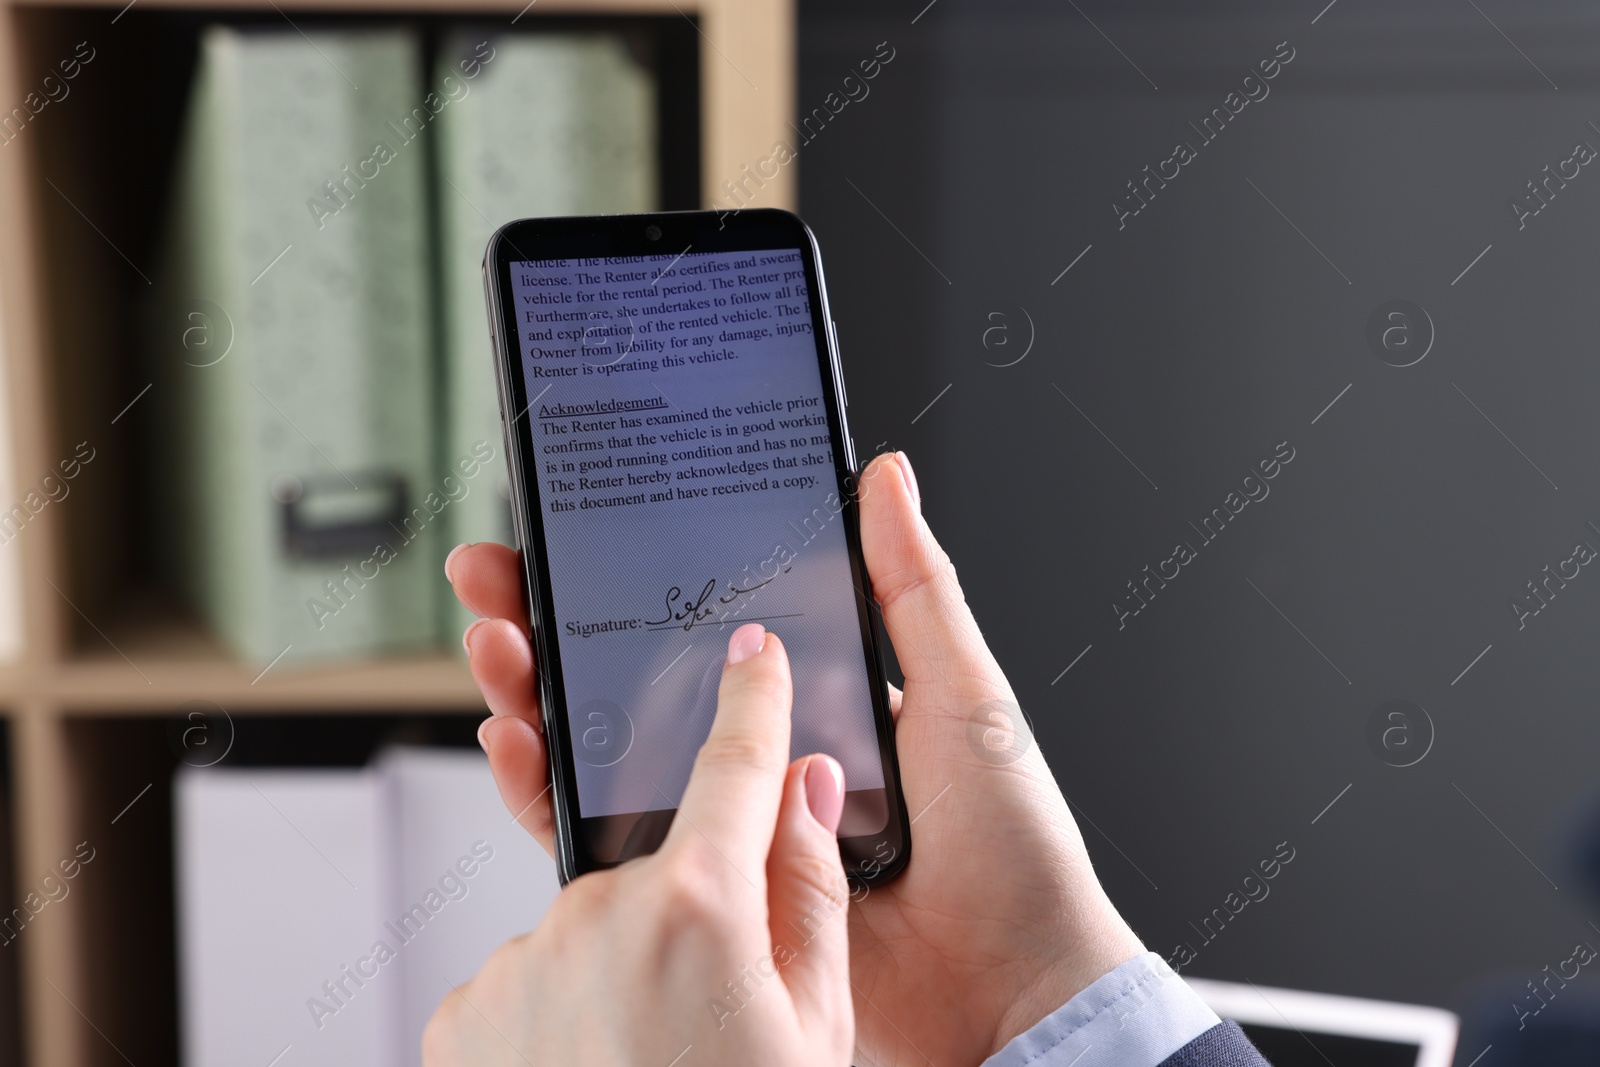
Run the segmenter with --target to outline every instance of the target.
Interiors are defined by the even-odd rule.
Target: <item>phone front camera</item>
[[[649,240],[654,241],[659,240],[663,234],[661,228],[657,225],[652,224],[646,227],[645,231],[645,235]]]

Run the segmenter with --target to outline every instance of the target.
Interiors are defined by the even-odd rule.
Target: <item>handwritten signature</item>
[[[664,600],[666,615],[662,620],[645,620],[646,626],[664,626],[682,622],[682,629],[686,631],[719,613],[716,605],[727,605],[768,585],[782,573],[786,573],[792,568],[786,567],[773,577],[746,587],[740,587],[730,582],[725,593],[712,599],[719,584],[719,579],[713,578],[707,581],[697,596],[691,600],[684,593],[682,587],[675,585],[666,592]]]

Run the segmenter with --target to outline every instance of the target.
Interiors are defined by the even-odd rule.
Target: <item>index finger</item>
[[[730,638],[728,657],[720,683],[717,713],[705,744],[701,747],[664,848],[686,848],[703,840],[755,887],[764,886],[765,866],[776,825],[789,758],[792,687],[788,658],[780,640],[756,622],[739,627]]]

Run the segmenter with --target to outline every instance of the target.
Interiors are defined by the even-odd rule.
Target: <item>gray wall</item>
[[[1521,630],[1511,602],[1583,540],[1600,548],[1595,288],[1600,166],[1585,166],[1521,231],[1508,202],[1581,141],[1600,149],[1600,14],[1576,4],[1491,2],[1469,3],[1340,0],[1312,24],[1325,3],[983,3],[913,0],[892,5],[803,2],[801,112],[808,112],[884,39],[897,58],[800,153],[802,205],[825,250],[859,444],[907,448],[916,463],[927,511],[1072,803],[1109,892],[1150,946],[1168,956],[1185,940],[1199,951],[1184,973],[1456,1007],[1479,978],[1500,971],[1519,983],[1568,957],[1600,911],[1573,861],[1574,822],[1593,801],[1600,742],[1600,566],[1587,566]],[[1366,338],[1369,317],[1396,297],[1425,308],[1436,339],[1421,362],[1400,368],[1381,361]],[[1283,840],[1297,851],[1265,900],[1249,905],[1208,945],[1192,930]],[[1296,56],[1210,145],[1191,130],[1285,40]],[[1285,440],[1295,457],[1211,544],[1191,530]],[[1120,230],[1113,203],[1182,139],[1198,156]],[[1114,604],[1183,540],[1197,556],[1121,629]],[[1427,724],[1369,743],[1369,719],[1396,698],[1424,708],[1434,737],[1425,757]]]

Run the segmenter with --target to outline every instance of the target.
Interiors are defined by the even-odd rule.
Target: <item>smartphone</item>
[[[715,713],[728,636],[741,624],[758,621],[785,641],[794,681],[792,757],[823,751],[840,761],[847,778],[839,836],[846,873],[862,883],[888,880],[908,862],[910,841],[872,595],[860,548],[855,450],[846,422],[846,396],[815,236],[796,216],[778,210],[524,219],[499,228],[489,243],[484,271],[498,388],[549,760],[559,870],[563,881],[655,851],[667,832]]]

